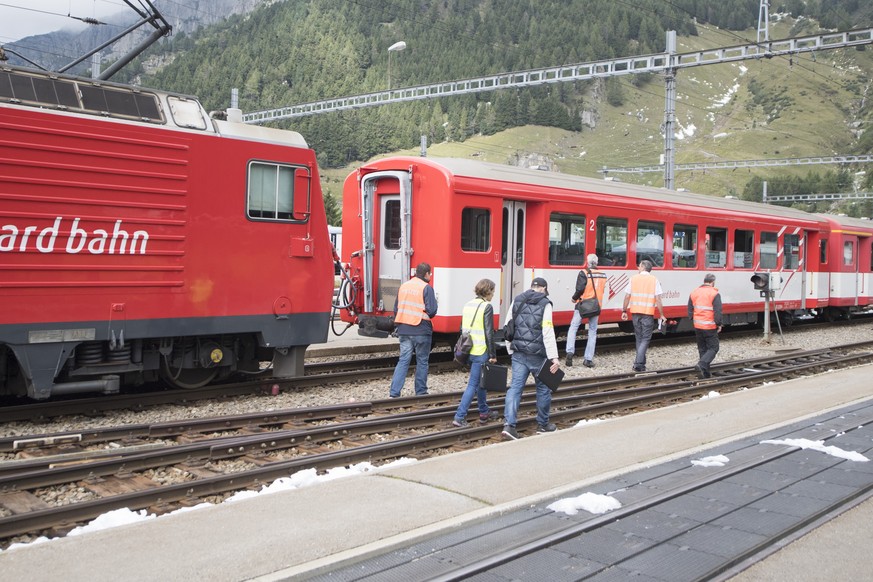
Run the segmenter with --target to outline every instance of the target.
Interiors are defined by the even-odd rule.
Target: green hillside
[[[154,62],[167,63],[141,78],[143,84],[198,94],[209,109],[226,108],[231,87],[239,88],[244,112],[385,89],[388,81],[388,46],[402,38],[409,48],[393,57],[392,86],[410,86],[495,73],[663,51],[666,29],[679,31],[679,52],[747,44],[756,38],[758,0],[694,0],[619,2],[608,0],[543,0],[511,3],[494,0],[445,0],[438,2],[403,0],[290,0],[272,3],[189,36],[181,34],[134,65],[133,71],[148,71]],[[338,195],[342,178],[363,160],[395,152],[417,154],[420,135],[428,137],[429,155],[470,157],[500,163],[544,166],[554,171],[593,176],[603,167],[654,166],[663,150],[664,77],[639,75],[428,100],[306,117],[278,123],[301,132],[318,154],[327,193]],[[873,69],[872,47],[683,69],[677,77],[676,156],[677,163],[872,153],[873,134],[863,134],[873,116],[868,97]],[[769,182],[771,194],[838,186],[871,188],[871,179],[851,168],[800,166],[676,173],[676,187],[709,194],[754,197],[763,178]],[[821,33],[820,25],[844,29],[871,25],[872,10],[858,0],[790,0],[773,8],[784,13],[772,16],[770,36],[775,39]],[[662,186],[662,174],[613,174],[624,181]],[[869,204],[856,204],[844,212],[869,215]]]
[[[870,107],[863,108],[861,96],[869,92],[873,69],[873,47],[868,51],[840,50],[820,53],[814,58],[775,59],[699,67],[680,71],[677,82],[676,130],[684,136],[674,142],[677,163],[788,158],[873,153],[869,147],[862,147],[852,130],[870,125]],[[605,101],[596,102],[597,125],[577,132],[535,125],[509,129],[492,136],[475,136],[463,142],[445,142],[429,145],[428,155],[435,157],[463,157],[498,163],[519,164],[519,158],[566,173],[602,178],[600,169],[657,165],[663,151],[664,79],[658,76],[639,89],[624,77],[620,82],[625,96],[623,106],[611,106]],[[700,172],[678,171],[675,177],[676,187],[706,194],[742,196],[746,184],[755,178],[771,181],[770,194],[787,193],[772,189],[779,177],[836,174],[840,169],[829,164]],[[745,42],[733,35],[699,25],[700,36],[679,38],[679,53]],[[663,187],[663,173],[613,173],[614,178],[633,183]],[[328,191],[337,196],[342,179],[357,163],[338,169],[323,169]],[[774,38],[790,36],[789,24],[777,25]],[[858,203],[857,215],[871,216],[868,203]],[[871,188],[865,176],[860,176],[858,187]],[[397,153],[419,155],[418,146]],[[842,210],[822,204],[818,210]],[[754,40],[755,30],[745,32],[745,37]],[[846,171],[852,174],[864,168],[854,167]]]

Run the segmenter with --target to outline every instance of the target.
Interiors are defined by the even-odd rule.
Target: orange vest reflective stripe
[[[691,293],[690,297],[693,307],[693,324],[696,329],[716,329],[715,315],[713,305],[714,298],[718,294],[718,290],[712,286],[704,285],[697,288]]]
[[[424,296],[424,289],[428,284],[418,277],[414,277],[399,287],[398,294],[398,305],[394,320],[396,324],[418,325],[424,319],[430,319],[425,311]]]
[[[592,269],[586,283],[586,286],[580,300],[588,299],[594,297],[596,292],[596,296],[601,304],[602,306],[605,291],[606,279],[606,275],[596,269]]]
[[[641,314],[645,314],[654,316],[656,303],[655,296],[657,281],[654,276],[638,274],[631,278],[630,287],[631,290],[629,306],[631,313]]]

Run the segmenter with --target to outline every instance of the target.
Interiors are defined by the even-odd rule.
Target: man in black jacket
[[[503,437],[514,440],[520,438],[516,428],[517,414],[523,388],[528,376],[533,373],[536,385],[537,425],[537,432],[554,432],[557,426],[549,422],[551,390],[535,376],[547,359],[551,361],[551,372],[557,372],[560,364],[552,317],[552,303],[547,297],[548,293],[547,282],[542,278],[537,277],[532,282],[531,288],[525,291],[515,298],[512,308],[512,316],[516,327],[511,344],[512,364],[512,383],[507,391],[505,401]]]

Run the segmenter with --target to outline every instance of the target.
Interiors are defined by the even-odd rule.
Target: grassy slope
[[[677,78],[676,132],[694,126],[693,134],[674,141],[677,163],[824,156],[850,153],[854,138],[849,130],[860,99],[859,92],[873,76],[873,46],[862,52],[854,49],[818,52],[814,62],[809,54],[795,56],[792,64],[786,57],[688,68],[680,71]],[[464,142],[432,144],[427,151],[430,157],[469,157],[497,163],[514,163],[517,156],[545,156],[560,172],[599,177],[602,166],[619,167],[656,165],[663,150],[664,85],[663,76],[657,76],[639,91],[621,77],[626,96],[624,106],[614,107],[590,96],[585,107],[597,109],[597,127],[576,132],[533,126],[512,129],[493,136],[472,138]],[[778,168],[676,172],[676,187],[713,195],[737,194],[752,175],[771,176],[781,173],[826,172],[837,167],[821,165]],[[678,53],[747,43],[735,35],[700,26],[700,36],[679,39]],[[323,185],[330,194],[339,197],[342,181],[353,167],[323,171]],[[664,179],[661,173],[613,174],[624,181],[661,187]],[[753,96],[748,87],[753,79],[764,89],[766,107],[746,108]],[[786,38],[790,35],[788,24],[776,24],[770,38]],[[715,106],[736,85],[740,85],[727,104]],[[768,122],[768,113],[779,107],[779,117]],[[752,42],[756,33],[752,29],[743,35]],[[395,153],[418,155],[417,148]],[[790,100],[780,107],[779,98]]]

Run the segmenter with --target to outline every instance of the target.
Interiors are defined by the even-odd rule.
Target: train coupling
[[[389,337],[394,329],[394,321],[393,317],[381,316],[360,316],[358,322],[358,334],[363,336],[383,339]]]

